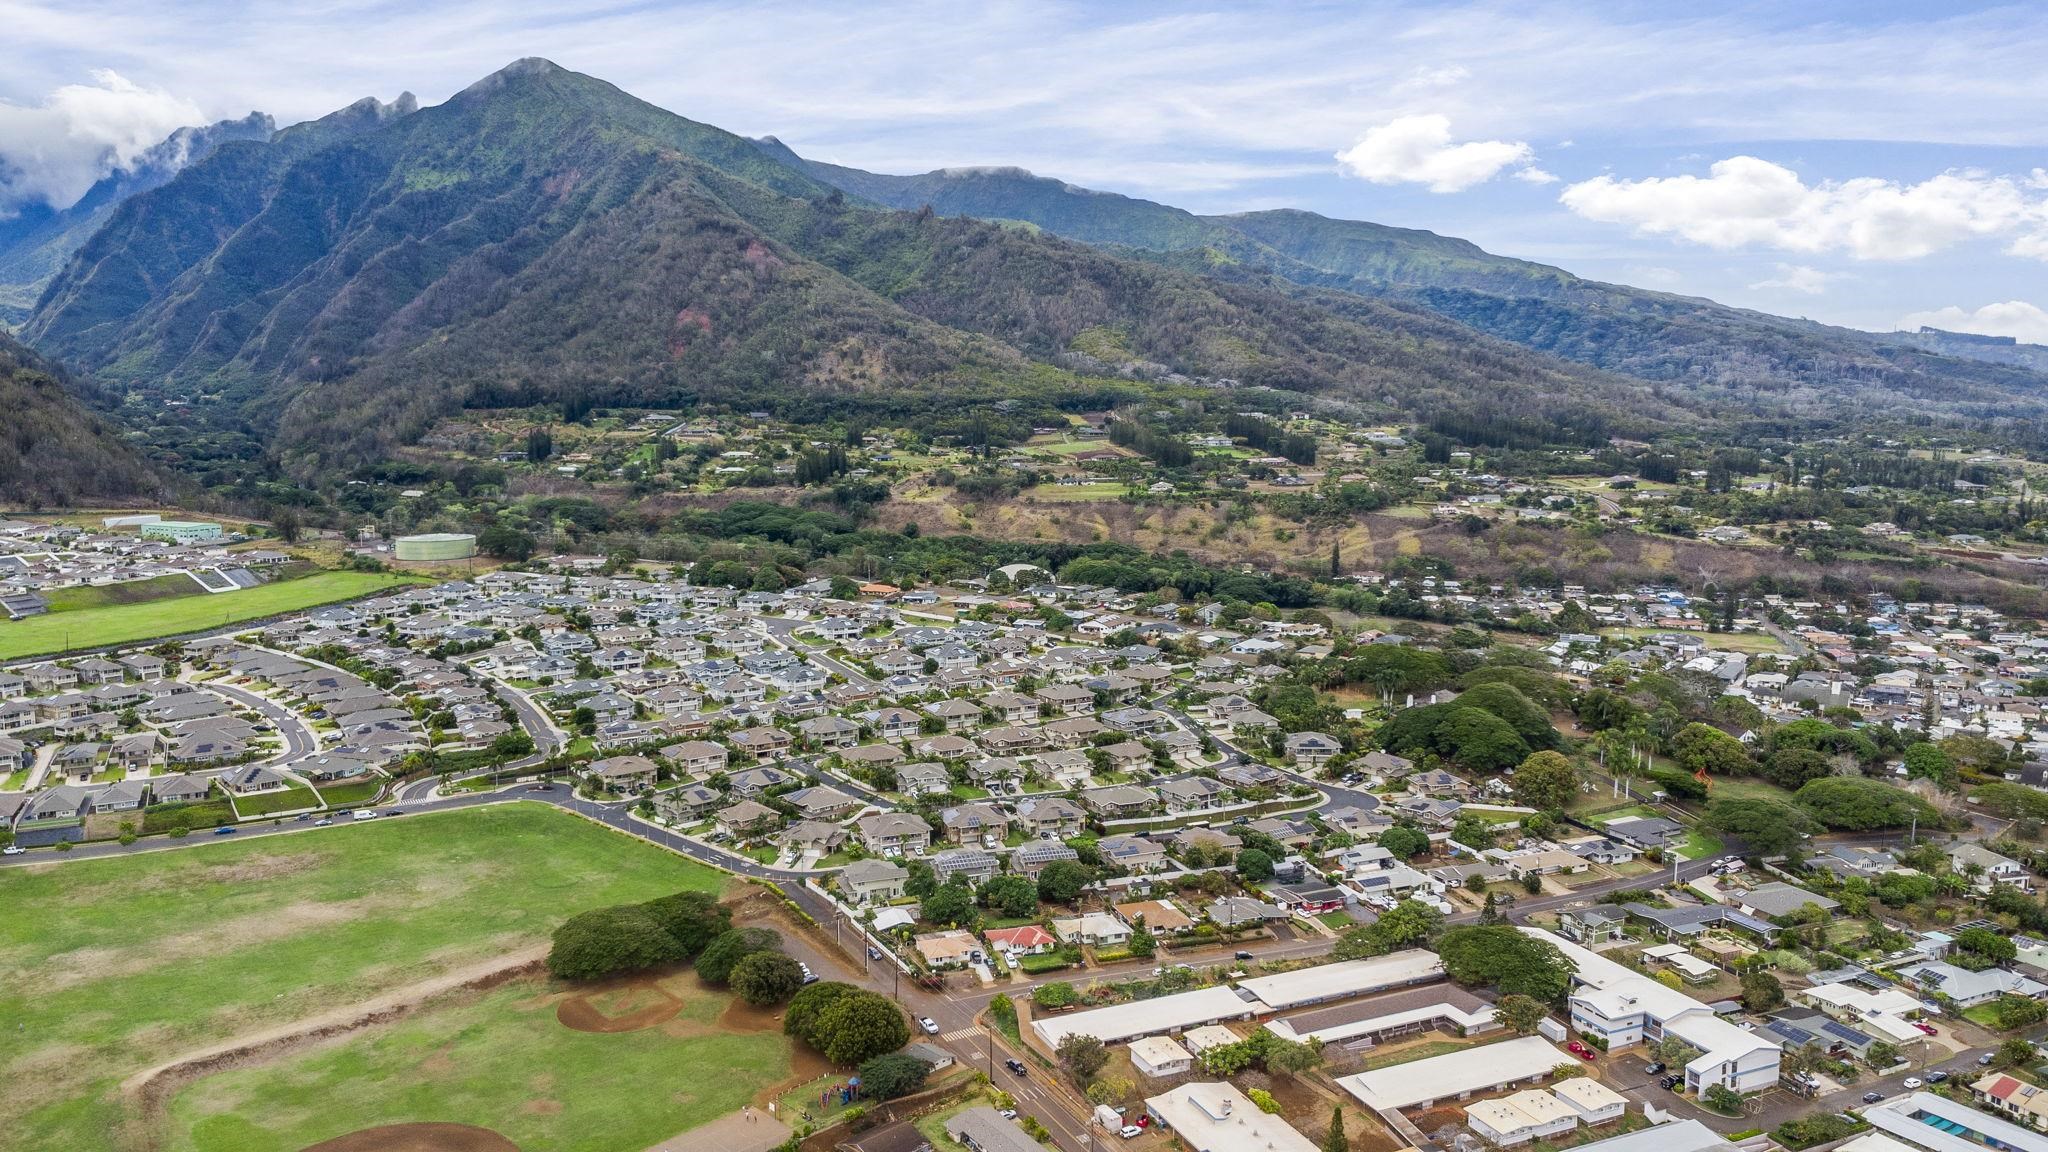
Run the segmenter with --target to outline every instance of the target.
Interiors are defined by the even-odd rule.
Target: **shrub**
[[[1269,1114],[1277,1114],[1281,1112],[1281,1106],[1269,1091],[1259,1088],[1252,1088],[1246,1091],[1246,1096],[1263,1112]]]

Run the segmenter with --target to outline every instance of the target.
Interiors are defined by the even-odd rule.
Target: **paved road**
[[[272,724],[284,739],[285,749],[270,761],[285,767],[318,751],[318,740],[305,720],[288,708],[252,691],[216,681],[208,681],[194,685],[204,691],[211,691],[245,707],[256,711]]]

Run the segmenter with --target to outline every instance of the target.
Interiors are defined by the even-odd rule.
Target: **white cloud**
[[[1454,193],[1484,182],[1512,167],[1526,168],[1536,159],[1533,149],[1526,143],[1494,140],[1452,143],[1449,117],[1429,114],[1402,117],[1371,129],[1353,146],[1335,156],[1343,170],[1377,184],[1419,183],[1438,193]]]
[[[1590,220],[1629,225],[1645,233],[1671,235],[1716,248],[1760,246],[1807,253],[1842,251],[1864,260],[1901,260],[1922,257],[1968,239],[2009,236],[2013,253],[2048,259],[2048,204],[2030,193],[2023,180],[1969,171],[1946,172],[1914,185],[1871,177],[1808,185],[1791,169],[1751,156],[1736,156],[1713,163],[1706,177],[1687,175],[1627,180],[1605,175],[1567,186],[1559,198],[1568,209]]]
[[[1560,178],[1549,172],[1532,164],[1518,170],[1513,174],[1515,179],[1534,184],[1543,185],[1558,182]]]
[[[0,217],[12,214],[25,204],[42,201],[58,208],[68,207],[100,178],[133,162],[138,155],[179,128],[205,120],[199,106],[161,90],[145,88],[108,69],[93,70],[92,83],[60,85],[35,106],[0,101]]]
[[[2025,301],[2014,300],[1988,304],[1970,312],[1953,305],[1939,309],[1912,313],[1902,318],[1898,325],[1903,329],[1915,329],[1924,326],[1957,332],[1996,336],[2010,336],[2024,343],[2048,345],[2048,311]]]
[[[1830,273],[1804,265],[1778,263],[1775,276],[1747,285],[1751,290],[1777,290],[1792,291],[1812,295],[1818,295],[1824,292],[1828,283],[1837,278],[1839,274]]]

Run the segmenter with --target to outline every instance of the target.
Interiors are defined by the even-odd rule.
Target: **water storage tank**
[[[461,533],[430,533],[396,538],[394,543],[395,555],[398,560],[423,562],[467,559],[476,555],[476,535]]]

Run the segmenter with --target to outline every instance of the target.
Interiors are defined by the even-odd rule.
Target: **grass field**
[[[292,812],[317,807],[320,803],[319,797],[310,786],[295,784],[283,790],[235,797],[234,806],[239,815],[244,818],[282,812]]]
[[[45,597],[52,613],[86,610],[118,605],[153,602],[165,599],[206,594],[200,584],[189,576],[181,573],[105,585],[81,585],[51,590]]]
[[[1760,633],[1718,633],[1696,632],[1692,634],[1710,649],[1749,653],[1776,653],[1784,651],[1783,645],[1774,637]],[[1602,635],[1639,638],[1681,630],[1641,627],[1603,628]]]
[[[337,827],[256,840],[203,843],[177,850],[0,870],[0,972],[0,1022],[10,1041],[0,1052],[0,1129],[14,1152],[100,1152],[121,1147],[125,1114],[116,1089],[122,1078],[186,1051],[323,1012],[541,943],[561,920],[580,910],[689,888],[718,890],[726,876],[556,810],[534,804],[512,804]]]
[[[685,999],[684,1015],[658,1027],[612,1035],[573,1031],[556,1021],[545,980],[520,981],[359,1035],[338,1045],[324,1045],[271,1063],[215,1074],[189,1086],[171,1101],[169,1152],[290,1152],[361,1128],[425,1120],[471,1124],[500,1132],[520,1148],[564,1152],[635,1152],[742,1107],[759,1090],[790,1076],[790,1042],[775,1031],[733,1032],[716,1027],[730,996],[701,989],[692,976],[674,976],[666,983]]]
[[[0,625],[0,660],[133,642],[209,629],[367,595],[388,588],[418,582],[420,578],[394,573],[332,571],[230,593],[184,597],[151,603],[121,604],[54,613]]]
[[[1021,497],[1026,500],[1044,503],[1059,503],[1113,501],[1119,499],[1129,490],[1121,481],[1072,485],[1042,484],[1026,490]]]

